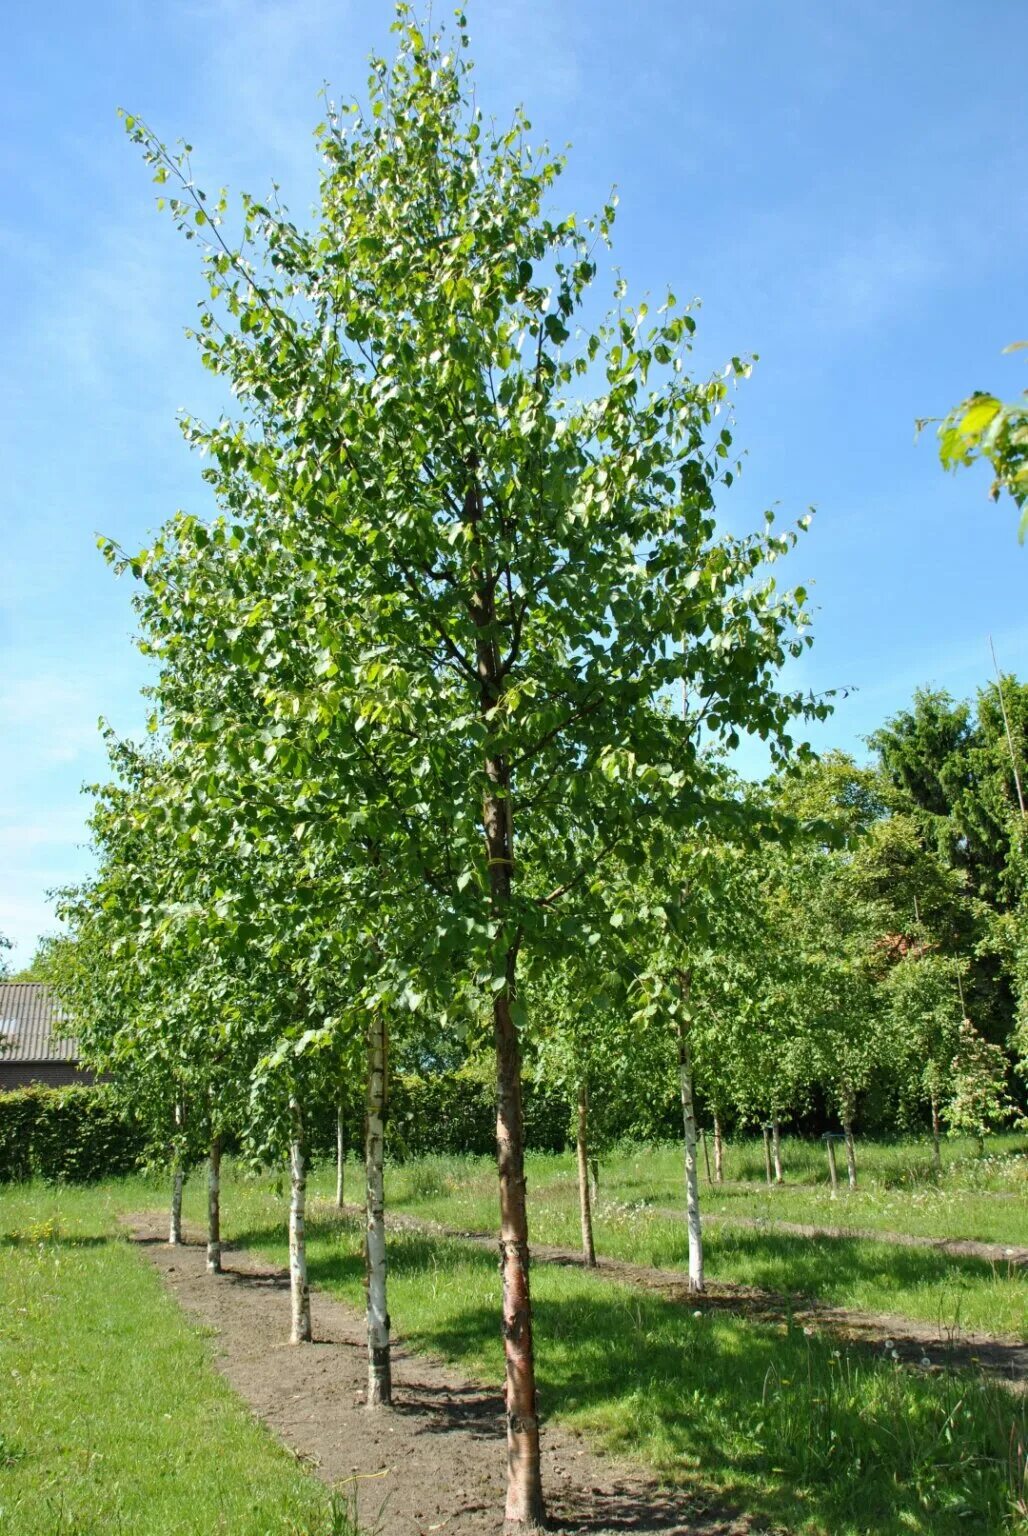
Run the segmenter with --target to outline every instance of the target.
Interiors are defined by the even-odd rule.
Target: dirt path
[[[1028,1247],[1018,1247],[969,1239],[939,1238],[901,1233],[895,1231],[844,1227],[831,1227],[780,1220],[776,1217],[758,1218],[719,1214],[704,1217],[704,1224],[717,1225],[813,1238],[848,1239],[868,1240],[908,1247],[928,1249],[955,1257],[971,1257],[998,1264],[1020,1267],[1028,1266]],[[682,1219],[682,1213],[671,1208],[651,1207],[651,1214],[664,1219]]]
[[[1028,1390],[1028,1344],[1011,1337],[947,1330],[894,1314],[869,1312],[823,1304],[805,1297],[784,1295],[755,1287],[709,1282],[701,1298],[690,1292],[682,1272],[598,1257],[596,1273],[613,1280],[651,1290],[678,1304],[743,1313],[759,1321],[784,1323],[789,1319],[802,1326],[830,1331],[834,1336],[877,1349],[895,1349],[900,1359],[915,1364],[927,1356],[933,1368],[947,1367],[978,1368],[1020,1391]],[[418,1230],[490,1247],[496,1245],[494,1235],[459,1230],[394,1211],[386,1220],[396,1229]],[[580,1251],[535,1243],[531,1246],[532,1262],[584,1267]]]
[[[164,1242],[166,1217],[148,1214],[125,1217],[126,1224],[181,1306],[216,1335],[216,1364],[238,1394],[300,1460],[332,1487],[355,1490],[362,1530],[369,1536],[499,1536],[504,1494],[503,1402],[499,1392],[482,1386],[426,1355],[408,1353],[397,1339],[393,1352],[395,1408],[369,1413],[363,1404],[368,1369],[364,1315],[317,1291],[312,1296],[315,1343],[289,1346],[289,1273],[226,1244],[223,1276],[207,1276],[200,1232],[186,1228],[187,1243],[172,1249]],[[638,1470],[596,1454],[571,1432],[545,1427],[543,1479],[553,1528],[572,1536],[613,1536],[617,1533],[662,1533],[666,1536],[748,1536],[750,1523],[710,1512],[687,1494],[663,1490]]]

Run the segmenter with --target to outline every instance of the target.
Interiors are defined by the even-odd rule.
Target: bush
[[[0,1094],[0,1181],[24,1180],[36,1177],[52,1182],[91,1182],[136,1171],[144,1160],[147,1144],[141,1127],[131,1120],[107,1084],[53,1088],[35,1086]]]

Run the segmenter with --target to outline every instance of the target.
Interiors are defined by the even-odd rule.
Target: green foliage
[[[124,1102],[108,1084],[56,1088],[32,1087],[0,1093],[0,1181],[39,1178],[51,1183],[65,1182],[86,1183],[134,1171],[143,1163],[148,1150],[144,1127],[127,1112]]]
[[[994,475],[990,495],[996,501],[1004,490],[1022,513],[1018,531],[1019,541],[1023,543],[1028,524],[1028,394],[1027,390],[1019,399],[1007,403],[987,392],[976,392],[951,411],[938,427],[940,461],[945,469],[954,469],[982,459],[989,463]],[[1005,349],[1009,352],[1025,347],[1028,343],[1018,342]]]

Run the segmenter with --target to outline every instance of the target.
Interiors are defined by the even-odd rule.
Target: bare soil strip
[[[426,1355],[409,1353],[398,1339],[393,1348],[394,1408],[369,1411],[365,1406],[367,1357],[364,1315],[321,1292],[312,1293],[314,1344],[289,1346],[289,1273],[226,1243],[224,1274],[208,1276],[200,1231],[186,1229],[187,1242],[173,1249],[164,1241],[166,1217],[146,1213],[126,1218],[126,1224],[181,1306],[216,1336],[216,1364],[231,1385],[286,1446],[324,1482],[355,1497],[362,1531],[367,1536],[498,1536],[502,1523],[505,1477],[504,1407],[500,1391],[477,1383]],[[661,1533],[665,1536],[748,1536],[750,1523],[706,1508],[691,1494],[663,1489],[637,1469],[597,1454],[569,1431],[545,1427],[543,1476],[553,1530],[572,1536],[618,1536],[622,1533]]]
[[[833,1334],[837,1338],[880,1350],[895,1351],[898,1358],[910,1364],[929,1359],[930,1369],[951,1368],[979,1369],[1018,1391],[1028,1390],[1028,1344],[1011,1337],[945,1329],[894,1314],[869,1312],[823,1304],[809,1297],[786,1295],[758,1288],[707,1281],[707,1290],[698,1296],[690,1291],[684,1273],[598,1256],[595,1273],[615,1281],[655,1291],[673,1302],[691,1307],[744,1313],[758,1321],[796,1325]],[[494,1235],[460,1230],[394,1212],[386,1219],[395,1228],[426,1232],[490,1247],[495,1243]],[[535,1243],[531,1247],[532,1262],[585,1267],[580,1251]]]

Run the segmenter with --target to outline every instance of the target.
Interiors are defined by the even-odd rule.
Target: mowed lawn
[[[160,1203],[156,1186],[135,1179],[106,1188],[53,1190],[42,1186],[0,1186],[0,1532],[8,1536],[344,1536],[352,1530],[342,1515],[330,1513],[328,1493],[254,1420],[211,1365],[211,1347],[164,1292],[155,1269],[117,1232],[116,1211]]]

